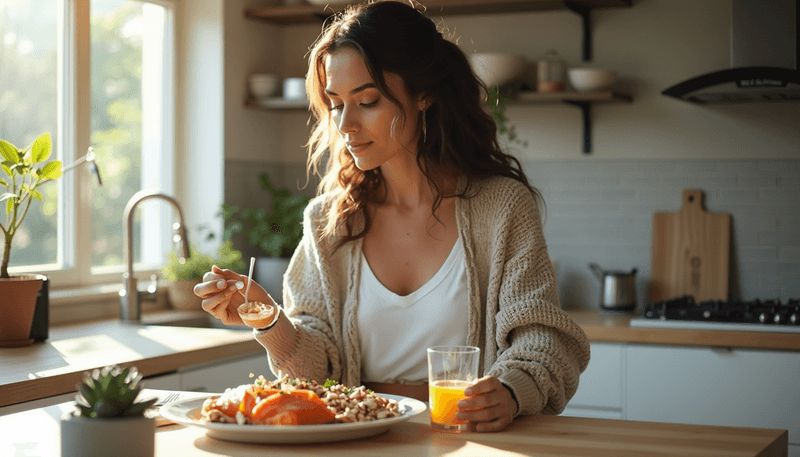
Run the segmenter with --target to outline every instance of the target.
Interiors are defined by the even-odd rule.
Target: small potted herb
[[[61,445],[62,457],[103,457],[120,454],[120,450],[124,450],[125,455],[154,456],[155,418],[146,416],[145,411],[156,403],[156,399],[136,401],[143,387],[142,376],[135,367],[122,368],[114,365],[84,373],[82,382],[77,385],[76,409],[63,415],[61,419]]]
[[[35,139],[33,143],[25,148],[21,149],[7,141],[0,139],[1,166],[4,174],[0,174],[0,229],[4,236],[4,246],[0,263],[0,311],[4,319],[0,319],[0,346],[22,346],[34,343],[30,336],[38,293],[47,277],[41,274],[11,276],[8,271],[11,257],[12,242],[22,225],[34,200],[43,201],[43,196],[39,190],[39,186],[62,177],[62,162],[53,160],[47,163],[52,151],[52,140],[49,133],[44,133]]]
[[[193,291],[195,285],[202,281],[203,275],[211,270],[212,266],[216,265],[221,268],[236,271],[244,271],[245,267],[241,252],[233,248],[232,240],[227,240],[220,246],[217,257],[211,256],[197,251],[194,245],[190,245],[190,255],[184,263],[180,262],[175,252],[171,251],[167,254],[167,262],[162,268],[163,277],[171,282],[166,290],[171,307],[178,309],[200,309],[200,298],[195,295]]]

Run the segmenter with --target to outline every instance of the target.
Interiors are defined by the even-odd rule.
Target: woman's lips
[[[366,142],[368,143],[352,144],[348,144],[347,146],[350,152],[358,152],[362,151],[368,147],[373,143],[371,142]]]

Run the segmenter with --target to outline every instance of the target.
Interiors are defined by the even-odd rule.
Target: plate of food
[[[285,378],[269,382],[260,375],[253,383],[227,389],[224,393],[175,401],[162,406],[160,412],[163,417],[176,423],[205,429],[207,436],[223,440],[254,443],[312,443],[351,440],[375,435],[385,432],[393,425],[406,421],[428,409],[424,403],[412,398],[372,392],[363,386],[350,388],[329,380],[324,384],[298,379]]]

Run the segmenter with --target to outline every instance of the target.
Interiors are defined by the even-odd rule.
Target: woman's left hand
[[[459,409],[456,415],[456,419],[469,421],[477,432],[493,432],[500,431],[507,427],[512,421],[517,408],[516,402],[509,391],[496,377],[486,376],[477,381],[465,390],[467,397],[459,401],[457,405]]]

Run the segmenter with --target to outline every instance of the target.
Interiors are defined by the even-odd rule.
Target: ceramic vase
[[[0,311],[3,317],[0,321],[0,347],[18,347],[30,345],[34,340],[31,336],[31,331],[38,293],[46,277],[42,275],[22,275],[0,280]]]
[[[134,457],[154,457],[156,422],[154,418],[138,417],[108,418],[89,418],[76,416],[71,412],[63,415],[61,419],[61,457],[106,457],[110,456],[121,457],[127,456]]]

